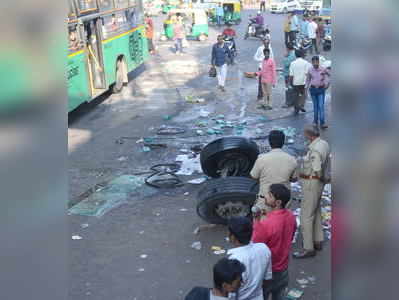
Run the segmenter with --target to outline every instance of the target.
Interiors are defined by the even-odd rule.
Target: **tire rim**
[[[230,201],[215,207],[215,211],[218,216],[225,219],[228,219],[235,216],[240,216],[244,217],[249,215],[250,211],[250,207],[248,205],[241,202],[232,202]]]

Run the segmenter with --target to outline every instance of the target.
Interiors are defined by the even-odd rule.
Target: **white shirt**
[[[264,44],[257,49],[257,51],[254,56],[254,60],[260,62],[259,64],[259,68],[262,68],[262,64],[264,59],[264,55],[263,51],[265,47]],[[269,42],[269,44],[270,58],[274,59],[273,51],[271,46]]]
[[[294,86],[299,85],[305,85],[306,81],[306,77],[309,70],[312,66],[310,63],[302,58],[297,58],[296,60],[291,63],[289,70],[289,76],[293,76],[293,84]]]
[[[316,31],[318,27],[318,25],[313,21],[309,23],[307,27],[308,29],[308,37],[311,39],[315,39],[316,37]]]
[[[243,281],[241,286],[237,293],[237,300],[263,300],[263,290],[262,288],[263,280],[268,280],[272,279],[272,273],[271,250],[263,243],[251,243],[249,245],[243,246],[231,249],[226,253],[230,259],[236,259],[246,266],[246,270],[242,275],[242,279]]]

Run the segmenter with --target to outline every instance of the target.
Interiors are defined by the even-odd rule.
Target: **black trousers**
[[[289,38],[290,33],[288,32],[284,32],[284,37],[285,45],[287,46],[290,40],[290,36]]]
[[[264,11],[265,12],[266,11],[265,6],[265,1],[261,1],[260,4],[260,11]]]
[[[289,39],[291,43],[294,43],[296,39],[296,31],[290,31],[289,34]]]
[[[258,94],[257,99],[262,99],[263,97],[263,92],[261,82],[261,76],[258,76]]]
[[[316,54],[319,54],[319,52],[317,44],[317,39],[315,38],[316,39],[312,39],[312,44],[311,51],[312,55],[315,51]]]
[[[294,103],[295,113],[298,113],[300,109],[303,109],[305,105],[306,95],[305,85],[294,85],[293,88]]]

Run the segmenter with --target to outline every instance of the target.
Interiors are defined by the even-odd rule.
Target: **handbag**
[[[212,65],[209,71],[209,77],[216,77],[217,76],[216,72],[216,68],[213,66]]]

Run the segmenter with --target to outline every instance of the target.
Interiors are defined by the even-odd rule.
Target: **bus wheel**
[[[204,34],[200,34],[198,38],[199,42],[200,40],[201,42],[206,40],[207,38],[208,37]]]
[[[124,62],[122,60],[118,60],[117,64],[116,73],[116,80],[114,85],[113,86],[113,92],[115,93],[119,93],[121,92],[123,88],[124,76],[124,70],[127,69],[123,67]]]

